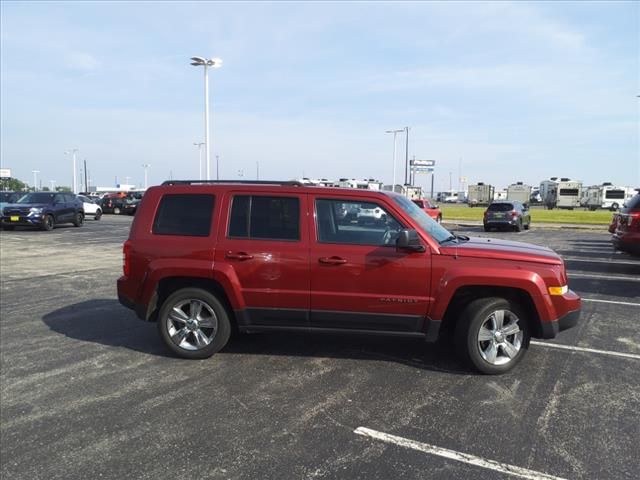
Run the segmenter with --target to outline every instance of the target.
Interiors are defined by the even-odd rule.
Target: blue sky
[[[43,183],[71,184],[71,162],[63,151],[78,147],[80,160],[87,159],[93,184],[108,185],[118,182],[143,183],[143,163],[150,163],[149,180],[152,185],[168,178],[198,178],[198,151],[192,144],[203,140],[203,72],[189,65],[191,55],[223,58],[224,66],[211,74],[213,130],[212,156],[219,154],[221,178],[237,178],[240,169],[246,179],[255,178],[256,162],[260,162],[261,178],[287,179],[301,176],[375,178],[391,182],[393,139],[384,130],[411,126],[409,156],[437,160],[436,189],[449,188],[449,171],[456,187],[459,169],[469,182],[485,181],[503,187],[518,179],[533,184],[554,175],[576,178],[590,184],[608,181],[640,187],[639,118],[640,106],[640,26],[638,2],[469,2],[319,3],[25,2],[2,1],[1,40],[1,165],[12,168],[14,175],[31,183],[33,169],[39,170]],[[426,175],[418,183],[428,184]]]

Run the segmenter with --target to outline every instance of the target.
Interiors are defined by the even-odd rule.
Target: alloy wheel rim
[[[512,312],[508,310],[496,310],[489,315],[483,322],[478,332],[477,341],[479,352],[483,359],[490,364],[498,366],[508,364],[517,356],[521,349],[524,335],[522,330],[519,325],[519,318]]]
[[[214,339],[218,330],[218,320],[216,315],[212,308],[204,301],[197,299],[187,299],[177,303],[172,307],[166,320],[166,327],[170,338],[178,347],[192,351],[200,350],[207,347]]]

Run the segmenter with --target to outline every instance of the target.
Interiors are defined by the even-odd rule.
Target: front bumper
[[[577,325],[580,315],[580,310],[576,310],[568,312],[568,313],[556,320],[548,322],[541,322],[541,338],[546,339],[550,339],[556,337],[558,333],[565,330],[573,327]]]
[[[16,215],[3,215],[0,219],[0,224],[3,226],[17,226],[38,227],[42,227],[44,220],[44,215],[30,216],[23,216],[21,215],[17,217],[17,220],[11,220],[16,218]]]

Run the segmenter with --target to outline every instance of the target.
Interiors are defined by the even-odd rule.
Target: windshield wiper
[[[451,235],[446,238],[445,239],[440,241],[439,244],[442,244],[446,242],[453,241],[468,241],[469,237],[465,235],[458,235],[452,232],[451,231]]]

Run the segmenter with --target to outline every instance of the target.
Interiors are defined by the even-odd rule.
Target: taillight
[[[510,212],[512,217],[514,217],[514,218],[518,216],[518,212],[514,210]]]
[[[131,240],[126,240],[123,246],[123,272],[124,276],[129,276],[130,270],[130,262],[131,244]]]
[[[486,209],[484,212],[484,217],[486,218],[488,216],[488,212]]]
[[[629,226],[632,227],[640,229],[640,212],[636,212],[629,214]]]

